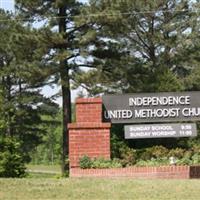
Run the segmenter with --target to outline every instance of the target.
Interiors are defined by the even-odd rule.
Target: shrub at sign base
[[[85,155],[81,158],[80,159],[80,168],[83,169],[92,169],[90,168],[96,169],[113,168],[118,168],[122,167],[121,163],[117,160],[107,160],[103,158],[98,158],[92,159]]]

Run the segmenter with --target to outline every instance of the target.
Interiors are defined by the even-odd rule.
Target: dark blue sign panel
[[[103,121],[110,121],[113,123],[147,123],[156,122],[187,121],[200,120],[200,92],[166,92],[164,93],[145,93],[133,94],[111,95],[107,95],[103,96],[103,104],[104,108],[103,115]]]

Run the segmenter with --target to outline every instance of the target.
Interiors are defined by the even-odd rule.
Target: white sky
[[[8,10],[14,10],[14,0],[0,0],[0,8],[2,8]],[[81,2],[85,3],[89,1],[87,0],[80,0],[80,2]]]
[[[2,8],[8,10],[14,10],[14,0],[0,0],[0,8]]]

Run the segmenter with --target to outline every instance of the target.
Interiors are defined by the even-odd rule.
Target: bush
[[[169,165],[169,159],[166,157],[162,157],[164,158],[159,158],[155,159],[157,158],[152,158],[149,160],[139,160],[136,164],[136,166],[156,166]]]
[[[139,156],[140,160],[151,160],[152,158],[159,159],[165,157],[169,156],[168,155],[169,150],[166,148],[162,146],[154,146],[152,147],[140,150],[139,152]]]
[[[196,153],[200,153],[200,145],[198,144],[199,145],[194,145],[192,148],[193,152]]]
[[[11,178],[18,177],[24,177],[25,175],[25,165],[24,158],[25,158],[20,148],[20,143],[13,138],[0,138],[0,177],[13,177]]]
[[[108,160],[103,159],[105,158],[96,158],[98,159],[94,159],[92,162],[92,164],[91,168],[96,168],[94,169],[99,168],[110,168],[110,161]]]
[[[195,153],[191,158],[192,162],[192,164],[199,164],[200,162],[200,154],[199,153]]]
[[[108,168],[118,168],[122,167],[121,163],[117,160],[116,159],[112,160],[106,160],[103,158],[96,158],[98,159],[94,159],[92,162],[92,168],[98,169],[99,167],[99,169]]]
[[[120,155],[121,153],[120,157],[121,161],[120,161],[123,167],[130,166],[136,164],[137,156],[136,150],[130,148],[126,146],[124,148],[120,148]]]
[[[122,167],[121,163],[116,159],[112,160],[107,160],[103,158],[96,158],[92,160],[87,156],[85,154],[80,160],[79,165],[80,163],[80,168],[84,169],[88,169],[92,168],[96,169],[111,168],[117,168]]]
[[[80,168],[84,169],[91,168],[92,164],[92,160],[86,155],[84,155],[84,156],[80,158],[79,162]]]
[[[169,154],[167,155],[170,157],[174,157],[180,159],[184,157],[185,151],[185,150],[181,148],[178,148],[170,150]]]
[[[119,145],[119,149],[117,151],[118,158],[114,158],[113,160],[105,160],[104,158],[100,158],[91,160],[89,157],[85,156],[79,161],[83,163],[81,164],[80,162],[80,167],[84,169],[87,168],[114,168],[132,166],[134,165],[139,166],[157,166],[170,165],[170,157],[174,157],[176,166],[177,165],[200,165],[200,147],[196,146],[188,150],[189,149],[178,148],[172,149],[170,150],[165,147],[161,146],[153,146],[153,147],[136,150],[129,147],[123,143],[121,147]]]
[[[153,157],[158,159],[164,157],[166,157],[168,153],[169,152],[167,148],[163,146],[155,146],[151,148],[152,156]]]
[[[187,157],[182,157],[184,158],[179,159],[176,161],[176,165],[192,165],[193,164],[192,160]]]

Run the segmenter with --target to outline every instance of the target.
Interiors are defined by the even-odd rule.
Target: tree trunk
[[[68,163],[66,163],[66,159],[69,151],[68,149],[69,145],[69,138],[68,127],[68,123],[71,123],[71,95],[70,91],[69,78],[70,77],[61,78],[61,79],[65,84],[63,85],[62,86],[62,91],[63,109],[63,147],[62,164],[62,173],[64,174],[68,168]],[[68,82],[67,87],[66,85],[65,87],[66,82]],[[62,77],[62,75],[60,76]],[[66,80],[67,78],[68,80]]]
[[[12,124],[11,126],[12,121],[11,123],[12,114],[10,110],[10,108],[7,112],[7,122],[6,135],[10,137],[12,136]],[[8,75],[6,78],[6,94],[7,92],[6,96],[6,100],[9,102],[11,102],[12,97],[11,96],[11,77]]]
[[[69,142],[68,125],[71,121],[71,99],[70,82],[68,65],[67,60],[61,60],[60,63],[60,72],[61,84],[62,94],[62,98],[63,104],[62,102],[63,118],[63,125],[62,123],[63,129],[62,133],[63,135],[63,146],[62,151],[63,149],[62,156],[62,175],[64,175],[69,166],[66,160],[68,153]],[[59,18],[60,16],[59,25],[59,33],[65,33],[66,31],[66,23],[65,19],[66,13],[66,7],[63,7],[59,9]],[[60,48],[60,50],[61,52],[67,50],[64,48]]]

